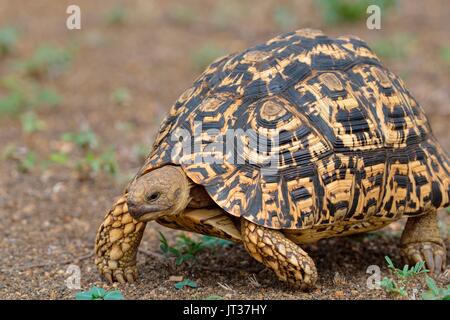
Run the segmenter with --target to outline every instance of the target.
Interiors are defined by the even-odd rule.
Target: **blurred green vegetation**
[[[227,54],[227,52],[216,44],[211,42],[205,44],[195,51],[193,52],[192,56],[192,60],[195,67],[198,71],[202,71],[211,63],[216,59]]]
[[[272,17],[273,21],[277,28],[283,31],[290,31],[295,30],[298,22],[297,17],[294,11],[290,8],[286,6],[278,5],[274,8],[272,15]]]
[[[116,6],[106,13],[105,18],[106,23],[109,25],[118,26],[118,25],[122,25],[126,22],[127,18],[127,12],[124,6],[120,5],[116,5]]]
[[[133,147],[133,152],[139,162],[143,162],[146,158],[149,153],[150,150],[148,145],[146,144],[138,144]]]
[[[45,126],[45,125],[44,121],[40,120],[36,114],[32,111],[28,111],[30,112],[23,113],[20,118],[22,127],[22,131],[28,134],[34,133],[34,132],[43,130]]]
[[[93,150],[98,146],[98,139],[95,133],[90,129],[83,129],[85,130],[81,130],[78,132],[67,132],[62,135],[62,140],[67,142],[71,142],[73,143],[82,150],[84,151]]]
[[[26,173],[30,172],[34,169],[38,162],[38,158],[35,152],[32,151],[27,148],[23,147],[18,147],[14,143],[7,145],[4,149],[2,153],[2,158],[4,159],[11,160],[15,162],[17,171],[22,173]]]
[[[19,33],[17,29],[17,28],[11,26],[7,26],[0,29],[0,56],[4,56],[13,52],[18,41],[19,37]]]
[[[54,89],[40,85],[38,82],[13,74],[0,79],[0,116],[7,114],[13,115],[28,110],[45,106],[52,107],[59,105],[61,101],[61,97]]]
[[[440,49],[440,55],[443,62],[449,67],[450,67],[450,44],[449,46],[445,46]]]
[[[186,5],[177,3],[176,5],[172,6],[170,11],[168,12],[169,18],[175,22],[176,23],[182,25],[189,25],[193,23],[196,19],[197,16],[195,11],[193,9]]]
[[[76,157],[74,166],[78,174],[78,178],[81,180],[87,180],[94,177],[100,173],[104,173],[111,176],[115,177],[119,170],[118,164],[116,158],[116,153],[114,147],[109,147],[105,149],[101,149],[98,137],[90,128],[86,128],[77,132],[67,132],[62,135],[62,141],[73,143],[78,148],[81,153],[80,157]],[[65,157],[59,154],[54,154],[53,156],[57,163],[72,165],[71,163],[65,163]]]
[[[114,103],[118,105],[123,106],[129,105],[129,104],[131,101],[131,95],[130,91],[126,88],[121,87],[114,90],[111,95],[111,99],[113,102]]]
[[[237,1],[216,1],[216,5],[212,13],[210,18],[211,22],[214,26],[224,30],[232,26],[236,26],[242,20],[240,20],[244,14],[245,10],[242,6],[242,3]]]
[[[367,18],[367,7],[371,5],[378,5],[383,13],[388,9],[397,5],[397,0],[318,0],[317,3],[324,20],[328,24],[350,23],[363,20]]]
[[[407,57],[410,53],[415,47],[415,38],[412,34],[402,33],[397,33],[387,37],[379,40],[372,43],[371,47],[379,57],[387,59],[401,59]]]
[[[73,53],[71,49],[54,46],[52,45],[45,44],[38,47],[29,58],[24,59],[18,62],[18,67],[26,74],[33,77],[40,78],[47,76],[55,77],[63,73],[69,66],[72,59]]]

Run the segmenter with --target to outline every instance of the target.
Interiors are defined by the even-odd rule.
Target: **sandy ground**
[[[283,31],[306,27],[318,28],[331,35],[354,34],[379,47],[388,39],[408,39],[408,43],[395,42],[387,48],[401,48],[402,54],[384,58],[385,63],[402,77],[427,112],[436,136],[446,150],[450,150],[450,92],[450,64],[441,57],[442,47],[450,45],[450,4],[446,1],[400,1],[397,7],[382,16],[382,30],[367,30],[364,21],[334,26],[326,25],[313,1],[257,1],[128,1],[124,5],[126,15],[123,23],[113,25],[107,21],[117,1],[74,1],[82,8],[82,30],[70,31],[65,28],[67,1],[14,1],[0,0],[0,26],[13,25],[20,27],[21,35],[17,49],[13,54],[0,60],[1,77],[11,73],[17,60],[29,56],[41,43],[76,47],[71,67],[63,75],[38,80],[57,90],[63,99],[59,107],[38,109],[34,111],[45,124],[44,130],[31,134],[24,133],[18,115],[0,116],[0,147],[12,147],[35,152],[39,161],[47,159],[52,152],[66,150],[73,159],[81,156],[70,143],[60,141],[62,134],[90,126],[100,140],[100,148],[115,147],[120,173],[115,177],[100,173],[89,179],[80,179],[76,169],[66,165],[35,166],[25,173],[18,170],[17,161],[1,158],[0,172],[0,299],[73,299],[76,290],[68,289],[65,282],[67,263],[77,264],[81,269],[81,284],[84,291],[94,285],[112,288],[100,279],[91,258],[76,259],[92,252],[95,233],[104,215],[142,161],[138,148],[149,148],[160,121],[179,94],[192,83],[208,56],[237,51],[266,40]],[[194,262],[176,266],[171,259],[160,259],[141,253],[137,259],[141,276],[136,284],[116,285],[127,299],[203,299],[213,294],[228,299],[375,299],[396,298],[380,290],[369,290],[366,285],[368,265],[379,265],[384,275],[388,275],[383,256],[388,255],[400,265],[398,244],[402,224],[394,224],[386,230],[358,237],[325,240],[305,248],[316,261],[320,279],[316,289],[307,293],[295,291],[281,283],[269,272],[257,263],[239,246],[203,251]],[[141,248],[150,252],[159,252],[158,231],[162,231],[172,242],[178,232],[152,224],[147,227]],[[195,280],[198,284],[198,289],[176,290],[169,278],[175,275]],[[110,95],[119,87],[128,88],[131,98],[125,105],[113,102]],[[421,292],[424,286],[423,280],[408,282],[408,292]],[[442,231],[447,235],[449,218],[444,209],[441,214]],[[292,13],[280,23],[274,12]]]

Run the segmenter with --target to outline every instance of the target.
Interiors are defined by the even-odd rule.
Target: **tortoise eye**
[[[155,193],[150,193],[152,194],[148,195],[146,199],[150,202],[155,201],[160,197],[160,193],[158,192],[153,192]]]

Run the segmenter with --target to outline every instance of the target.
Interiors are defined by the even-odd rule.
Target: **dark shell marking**
[[[181,164],[188,176],[195,182],[204,186],[213,200],[231,215],[243,217],[260,225],[277,229],[318,229],[341,225],[340,233],[354,225],[365,228],[397,219],[404,215],[416,215],[430,209],[449,205],[449,162],[446,154],[436,142],[422,109],[398,77],[383,67],[377,57],[362,40],[352,37],[330,38],[315,30],[300,30],[279,36],[246,51],[219,59],[213,63],[177,101],[162,125],[152,151],[138,175],[165,164],[171,163],[180,164],[180,159],[170,159],[176,142],[170,140],[171,133],[182,128],[193,135],[196,122],[201,122],[204,129],[216,129],[216,134],[202,136],[200,149],[193,152],[192,157],[211,155],[226,159],[223,164]],[[244,163],[234,165],[229,155],[211,148],[212,144],[222,138],[228,129],[252,129],[270,141],[279,134],[279,147],[267,150],[268,156],[278,151],[276,170],[263,170],[266,166],[250,144],[252,137],[244,141],[244,151],[236,156]],[[373,221],[366,227],[364,221]]]

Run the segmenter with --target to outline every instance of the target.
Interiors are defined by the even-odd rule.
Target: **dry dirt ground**
[[[450,43],[450,4],[446,1],[398,1],[398,6],[382,16],[382,30],[367,30],[364,21],[327,26],[313,1],[127,1],[120,10],[114,9],[120,1],[71,1],[82,8],[82,30],[70,31],[65,28],[67,1],[16,1],[0,0],[0,26],[13,25],[20,29],[20,37],[16,50],[0,60],[0,73],[2,77],[14,72],[15,61],[29,57],[38,45],[49,44],[75,48],[70,68],[61,75],[37,79],[58,91],[63,100],[57,107],[36,109],[35,114],[46,124],[43,129],[31,134],[23,131],[19,114],[0,116],[0,149],[19,149],[18,161],[5,155],[0,162],[0,299],[73,299],[76,290],[67,289],[65,282],[68,262],[81,267],[81,284],[84,291],[95,285],[109,289],[113,287],[100,280],[92,258],[77,259],[92,252],[95,234],[103,216],[142,161],[142,146],[149,149],[159,122],[180,93],[190,85],[210,56],[237,51],[266,40],[281,32],[304,27],[318,28],[332,35],[355,34],[385,52],[384,62],[402,77],[427,112],[436,136],[446,150],[450,150],[450,63],[444,52]],[[177,266],[169,259],[160,259],[140,253],[138,259],[140,278],[136,284],[116,285],[127,299],[203,299],[213,294],[228,299],[381,299],[398,298],[379,290],[369,290],[366,286],[368,265],[381,265],[383,275],[389,275],[384,259],[387,254],[400,266],[398,246],[401,224],[394,224],[386,230],[357,237],[325,240],[306,248],[317,263],[320,279],[316,289],[307,293],[297,292],[282,284],[269,272],[252,260],[240,245],[201,252],[195,261]],[[81,180],[80,172],[72,164],[82,156],[72,143],[62,141],[61,136],[67,132],[76,132],[88,126],[97,136],[100,149],[114,146],[120,172],[114,177],[102,172]],[[172,243],[178,233],[149,223],[141,247],[148,252],[159,252],[159,231],[163,231]],[[175,275],[195,280],[199,288],[178,290],[168,278]],[[55,151],[69,154],[69,164],[40,165]],[[21,153],[34,152],[38,160],[27,170],[20,170]],[[416,288],[420,294],[425,284],[421,281],[410,281],[407,287],[409,294]],[[112,94],[120,87],[128,88],[129,98],[111,98]],[[443,234],[447,237],[449,218],[444,209],[441,214]],[[254,276],[259,285],[249,279]]]

